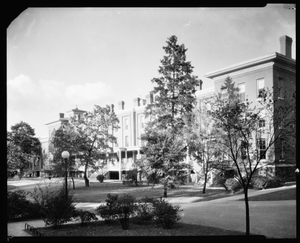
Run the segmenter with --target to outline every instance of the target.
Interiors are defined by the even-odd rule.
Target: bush
[[[169,229],[173,226],[176,221],[180,220],[178,213],[180,211],[180,206],[174,206],[169,203],[161,198],[157,200],[153,203],[154,208],[153,212],[154,220],[159,223],[163,226],[163,229]]]
[[[234,178],[230,178],[226,180],[225,185],[227,189],[232,191],[232,193],[234,193],[241,189],[242,187],[240,183]]]
[[[143,198],[138,201],[137,202],[135,215],[135,219],[136,223],[141,224],[142,224],[143,221],[150,221],[153,219],[154,215],[154,204],[155,200],[151,198],[146,197],[144,198]]]
[[[96,179],[101,183],[104,181],[105,177],[104,175],[100,174],[98,175],[97,175]]]
[[[227,191],[228,189],[225,184],[226,180],[230,178],[234,178],[235,172],[232,170],[225,170],[227,171],[222,171],[217,174],[213,179],[213,182],[211,186],[222,187],[224,187]]]
[[[107,197],[106,201],[106,205],[101,205],[97,208],[96,209],[96,213],[100,215],[105,221],[107,223],[109,223],[117,217],[117,205],[118,195],[116,194],[108,194]]]
[[[64,185],[58,190],[52,190],[51,192],[47,186],[44,190],[39,187],[39,191],[35,188],[34,195],[34,199],[41,209],[43,215],[43,219],[46,225],[47,226],[51,226],[55,228],[66,222],[70,221],[75,212],[75,207],[73,203],[73,194],[69,193],[66,201],[65,190]]]
[[[106,205],[100,205],[96,210],[97,214],[98,214],[108,223],[115,219],[119,219],[122,226],[122,229],[128,229],[129,227],[129,217],[133,215],[135,212],[135,199],[132,195],[126,194],[120,197],[116,194],[108,194],[107,197],[106,201]]]
[[[254,176],[251,181],[251,186],[252,184],[253,188],[258,190],[268,188],[272,188],[280,186],[284,185],[283,184],[283,182],[277,177],[258,176],[257,176]]]
[[[129,229],[129,218],[134,214],[135,210],[135,197],[131,195],[127,194],[125,194],[117,199],[117,215],[120,221],[123,230]]]
[[[130,182],[136,183],[137,181],[137,173],[138,175],[137,169],[135,169],[127,171],[125,176],[125,180],[132,181]]]
[[[98,219],[94,213],[87,211],[80,210],[76,210],[73,216],[75,221],[80,221],[81,225],[82,226],[89,222],[98,220]]]
[[[40,211],[40,206],[36,203],[31,202],[26,199],[26,195],[28,195],[28,193],[23,190],[17,190],[15,191],[8,191],[7,194],[7,211],[8,209],[7,216],[8,220],[19,219],[30,219],[41,218],[42,216],[41,209]]]

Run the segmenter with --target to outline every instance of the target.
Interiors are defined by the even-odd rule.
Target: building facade
[[[283,99],[294,94],[296,89],[295,78],[296,71],[295,66],[295,61],[291,56],[291,49],[292,39],[286,35],[280,38],[280,45],[281,53],[276,52],[222,69],[208,73],[204,76],[210,79],[213,84],[212,88],[204,90],[201,89],[196,92],[197,104],[198,108],[207,99],[212,97],[218,93],[222,93],[221,87],[228,76],[231,77],[235,84],[239,89],[241,99],[247,99],[255,105],[257,105],[260,92],[264,87],[273,90],[274,100]],[[140,138],[144,131],[147,120],[144,114],[146,105],[153,102],[153,97],[149,94],[144,98],[138,97],[133,100],[133,106],[126,108],[124,102],[120,101],[115,112],[119,120],[119,129],[113,132],[117,139],[117,143],[112,145],[114,153],[117,155],[115,160],[109,162],[101,172],[109,179],[122,180],[125,173],[133,168],[134,161],[141,157],[142,142]],[[286,151],[284,158],[282,150],[283,147],[281,143],[276,143],[274,147],[274,153],[275,157],[273,161],[265,161],[270,171],[274,174],[279,167],[295,166],[295,141],[289,141],[293,145],[284,147]],[[49,138],[42,139],[43,149],[47,152],[50,138],[53,133],[62,123],[67,121],[70,116],[75,115],[79,116],[85,112],[76,108],[64,114],[60,113],[58,120],[46,124],[48,128]],[[187,157],[186,162],[191,164],[196,170],[197,165]],[[195,174],[192,172],[189,176],[188,180],[196,181]]]
[[[278,110],[282,101],[295,97],[296,85],[296,61],[291,56],[291,51],[292,39],[286,35],[279,38],[281,54],[276,52],[219,70],[206,74],[205,77],[210,78],[214,82],[215,92],[226,96],[226,94],[222,94],[221,86],[224,84],[226,77],[230,77],[239,89],[241,99],[243,100],[248,99],[254,106],[259,107],[260,92],[264,89],[268,89],[273,91],[273,99],[275,104],[274,111]],[[260,175],[279,175],[285,172],[289,167],[293,171],[296,163],[295,158],[296,149],[295,146],[295,138],[288,138],[285,140],[281,139],[276,141],[272,150],[269,151],[269,154],[265,154],[261,161],[265,168],[260,171]],[[260,150],[264,150],[266,146],[266,141],[267,135],[260,140]],[[274,153],[273,156],[267,156],[271,153]],[[265,126],[264,121],[261,126]],[[272,157],[272,161],[270,161],[269,157]],[[295,133],[296,134],[296,127],[294,127]],[[276,111],[274,114],[279,115]],[[273,117],[274,121],[277,118]]]

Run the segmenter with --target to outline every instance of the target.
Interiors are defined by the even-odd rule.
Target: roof
[[[289,63],[287,64],[295,65],[296,62],[295,59],[289,58],[282,54],[275,52],[270,54],[256,58],[230,66],[225,68],[214,71],[206,74],[205,77],[208,78],[213,78],[230,73],[243,69],[255,66],[273,61],[278,60],[279,60]]]
[[[64,121],[68,121],[68,118],[60,118],[60,119],[47,123],[44,125],[49,125],[55,123]]]
[[[84,110],[79,110],[77,107],[73,109],[66,112],[76,111],[77,112],[87,112]]]

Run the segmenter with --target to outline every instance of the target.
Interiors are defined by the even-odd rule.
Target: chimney
[[[140,98],[135,98],[134,101],[134,106],[137,107],[135,106],[140,106]]]
[[[59,113],[59,117],[60,119],[64,118],[64,113]]]
[[[289,58],[292,58],[291,52],[292,50],[292,43],[293,39],[288,36],[284,35],[285,36],[281,36],[279,40],[280,40],[280,53],[284,55]]]
[[[146,104],[154,103],[153,102],[153,94],[151,93],[149,94],[147,94],[146,97]]]
[[[120,101],[118,104],[119,108],[119,110],[124,110],[124,106],[125,102],[124,101]]]
[[[111,112],[114,112],[114,105],[112,103],[110,106]]]

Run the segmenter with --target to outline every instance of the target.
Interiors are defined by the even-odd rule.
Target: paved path
[[[181,213],[181,222],[185,223],[202,225],[245,232],[245,206],[244,201],[237,201],[245,196],[241,194],[209,201],[199,202],[193,202],[199,198],[166,198],[170,203],[181,204],[181,209],[185,210]],[[255,234],[262,234],[269,238],[296,238],[296,200],[290,200],[286,201],[250,201],[250,233]],[[19,236],[31,236],[24,229],[25,222],[14,222],[16,223],[8,223],[8,235]],[[295,186],[291,186],[271,189],[261,190],[260,191],[254,190],[249,190],[249,197],[267,193],[297,187]],[[95,212],[95,208],[101,204],[99,203],[76,203],[76,208]],[[44,227],[44,223],[43,220],[33,220],[31,221],[25,221],[30,225],[34,227]]]

